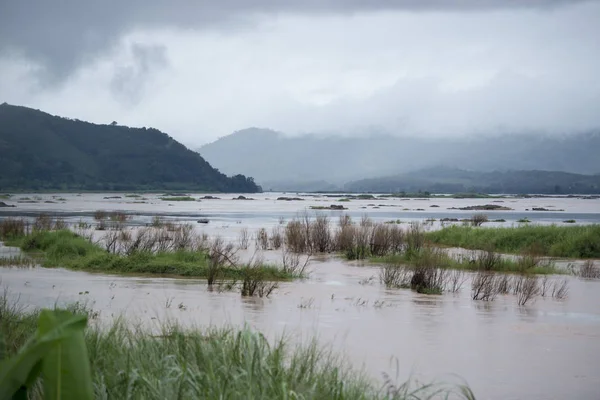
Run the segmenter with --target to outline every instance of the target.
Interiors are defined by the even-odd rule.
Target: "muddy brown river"
[[[477,302],[470,299],[470,281],[465,282],[460,293],[435,296],[417,294],[409,290],[388,290],[378,282],[378,266],[347,262],[333,257],[312,260],[308,279],[283,284],[267,299],[242,299],[238,292],[209,291],[204,280],[113,276],[46,268],[0,268],[1,285],[10,289],[10,296],[32,307],[83,301],[99,312],[100,322],[122,315],[133,323],[142,323],[151,329],[163,320],[175,320],[188,326],[251,326],[273,339],[285,334],[291,342],[303,343],[316,337],[322,345],[331,346],[357,368],[362,368],[375,379],[381,379],[384,372],[403,379],[412,375],[420,380],[457,380],[452,374],[462,377],[473,389],[478,399],[600,399],[600,282],[569,277],[569,295],[564,301],[542,296],[520,308],[514,295],[500,295],[492,302]],[[191,221],[199,215],[207,216],[212,221],[198,230],[233,238],[242,227],[274,226],[280,216],[288,218],[307,206],[292,202],[275,202],[266,195],[255,201],[222,200],[209,206],[210,199],[194,204],[166,206],[157,199],[154,204],[133,205],[124,199],[103,200],[99,195],[73,195],[62,203],[26,203],[2,212],[25,215],[41,211],[62,213],[70,219],[89,218],[94,209],[128,209],[139,214],[133,220],[142,223],[156,213],[163,213],[171,218]],[[581,223],[600,222],[599,200],[565,199],[519,199],[503,217],[511,224],[535,204],[565,209],[549,216],[529,212],[530,219],[540,223],[566,221],[565,212]],[[427,200],[444,207],[426,210],[427,215],[402,210],[362,209],[373,200],[351,201],[348,212],[358,215],[366,213],[376,219],[421,219],[446,213],[467,214],[446,209],[452,204],[469,205],[482,200]],[[268,251],[265,258],[277,260],[281,253]],[[425,201],[410,200],[415,208],[425,208]],[[17,253],[4,247],[0,252],[6,255]]]

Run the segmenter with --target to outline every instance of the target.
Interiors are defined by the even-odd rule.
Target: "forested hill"
[[[130,190],[134,189],[159,190],[163,189],[232,192],[255,192],[260,190],[253,180],[242,175],[228,177],[215,169],[197,153],[188,149],[183,145],[164,133],[152,128],[132,128],[115,124],[101,125],[54,116],[37,110],[4,103],[0,105],[0,190]]]

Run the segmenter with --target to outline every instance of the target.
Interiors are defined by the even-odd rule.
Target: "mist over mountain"
[[[204,158],[221,171],[230,174],[240,170],[254,177],[264,189],[283,190],[327,190],[328,186],[343,187],[347,182],[370,178],[391,176],[434,167],[441,167],[485,172],[490,171],[525,170],[558,171],[581,174],[595,174],[600,172],[600,159],[597,152],[600,147],[600,131],[592,131],[561,136],[537,134],[508,134],[493,136],[430,138],[402,137],[381,133],[364,134],[360,136],[322,135],[310,134],[298,136],[292,136],[266,129],[251,128],[236,132],[200,148],[199,152]]]
[[[478,193],[541,194],[554,195],[567,194],[600,194],[600,175],[586,175],[555,171],[541,171],[537,170],[523,171],[503,171],[483,172],[469,171],[447,168],[432,168],[393,176],[365,179],[344,184],[344,190],[354,192],[413,193],[420,192],[443,193]]]
[[[200,156],[161,131],[151,128],[133,128],[118,125],[116,121],[108,125],[101,125],[54,116],[38,110],[0,103],[0,190],[124,190],[143,189],[147,190],[172,189],[232,192],[255,192],[260,190],[251,178],[240,175],[228,177],[215,169]]]

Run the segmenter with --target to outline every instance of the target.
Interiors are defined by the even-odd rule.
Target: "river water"
[[[376,379],[381,379],[383,372],[403,378],[413,375],[421,380],[450,379],[449,374],[455,374],[467,381],[480,399],[600,399],[600,282],[569,277],[569,296],[562,301],[542,296],[522,308],[513,295],[498,296],[493,302],[477,302],[470,299],[470,282],[466,281],[460,293],[437,296],[420,295],[409,290],[389,290],[378,283],[378,267],[343,261],[333,257],[322,257],[311,261],[309,279],[282,284],[268,299],[244,299],[236,292],[209,291],[204,280],[111,276],[58,269],[32,268],[0,268],[2,283],[20,303],[36,307],[83,300],[100,313],[100,320],[123,315],[150,328],[165,320],[176,320],[188,326],[250,326],[273,338],[285,334],[293,342],[304,342],[314,338],[344,355],[357,368],[362,368]],[[256,195],[254,201],[224,199],[169,203],[150,195],[147,204],[133,204],[130,199],[104,199],[107,195],[44,195],[37,203],[15,203],[18,207],[2,210],[4,214],[29,215],[43,211],[61,213],[71,220],[90,219],[94,210],[124,210],[137,213],[132,223],[144,223],[157,214],[180,220],[192,221],[201,217],[209,218],[209,224],[197,224],[199,230],[233,239],[242,227],[253,229],[277,225],[280,217],[289,219],[310,205],[343,204],[355,218],[367,213],[373,219],[418,220],[428,218],[467,217],[473,213],[446,209],[477,204],[490,204],[491,200],[356,200],[342,204],[329,197],[290,202],[276,201],[273,194]],[[534,199],[505,199],[503,204],[515,211],[486,212],[491,219],[504,218],[509,226],[525,216],[537,223],[558,223],[573,218],[579,223],[600,223],[600,200],[564,198]],[[531,212],[532,207],[565,209],[557,212]],[[264,254],[266,258],[276,260],[282,255],[275,251]],[[0,253],[15,255],[15,250],[0,247]],[[367,204],[388,204],[376,209]],[[333,217],[341,212],[327,210]],[[550,280],[563,280],[557,275]]]

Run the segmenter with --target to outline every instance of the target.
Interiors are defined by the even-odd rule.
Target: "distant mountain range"
[[[386,177],[365,179],[348,183],[344,186],[344,190],[355,192],[377,192],[392,193],[407,192],[414,193],[418,191],[436,193],[487,193],[528,194],[600,194],[600,175],[585,175],[552,171],[536,171],[479,172],[442,168],[432,168],[410,173]]]
[[[5,104],[0,104],[0,191],[23,190],[187,190],[233,192],[255,192],[260,190],[253,180],[242,175],[228,177],[215,169],[197,153],[188,149],[164,133],[152,128],[131,128],[113,123],[109,125],[100,125],[54,116],[37,110]]]
[[[561,136],[549,136],[538,134],[520,134],[458,138],[437,138],[399,137],[387,134],[373,133],[357,137],[326,135],[313,135],[289,136],[267,129],[251,128],[236,132],[199,148],[200,154],[213,165],[226,173],[241,171],[251,175],[266,189],[293,191],[322,190],[331,190],[360,187],[356,180],[396,176],[422,170],[440,172],[447,170],[455,174],[457,170],[486,172],[505,171],[506,180],[510,176],[516,180],[517,174],[507,171],[533,171],[521,175],[525,180],[527,175],[540,177],[544,171],[559,171],[576,174],[596,174],[600,172],[600,131],[587,132]],[[565,175],[558,179],[558,174],[553,172],[547,176],[557,180],[553,186],[569,187],[567,180],[576,176]],[[465,186],[483,187],[478,177],[471,183],[463,182]],[[431,184],[433,178],[429,175],[422,184],[423,188]],[[436,182],[444,183],[447,178],[440,176]],[[499,188],[512,186],[495,185]]]

